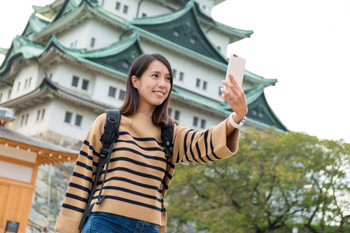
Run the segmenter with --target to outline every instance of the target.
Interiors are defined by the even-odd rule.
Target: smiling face
[[[133,76],[131,77],[132,81],[132,85],[137,89],[139,96],[139,107],[138,112],[142,112],[148,114],[152,114],[157,105],[158,106],[161,105],[168,96],[171,88],[171,77],[168,68],[161,61],[157,60],[153,60],[145,71],[140,78]]]

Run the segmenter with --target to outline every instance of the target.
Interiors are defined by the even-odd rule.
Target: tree
[[[349,195],[349,159],[350,145],[342,141],[336,141],[321,140],[305,134],[292,132],[277,134],[274,129],[260,131],[250,128],[243,132],[240,142],[239,153],[227,159],[210,163],[206,165],[191,164],[177,166],[173,182],[167,197],[169,217],[169,227],[181,233],[184,225],[190,222],[194,223],[198,230],[206,230],[217,233],[243,232],[248,233],[252,232],[259,233],[268,232],[292,226],[297,223],[301,224],[311,232],[324,232],[332,225],[336,225],[340,233],[347,224],[348,217],[346,213],[350,203],[346,195]]]

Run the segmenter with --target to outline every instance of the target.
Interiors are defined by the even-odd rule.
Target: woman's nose
[[[166,82],[165,78],[160,78],[158,84],[160,87],[165,87],[166,86]]]

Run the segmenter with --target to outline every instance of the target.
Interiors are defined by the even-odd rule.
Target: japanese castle
[[[169,60],[173,68],[174,84],[169,114],[183,125],[196,129],[207,128],[217,124],[228,116],[231,112],[230,106],[222,100],[220,91],[221,81],[225,78],[227,65],[226,50],[229,44],[249,37],[254,31],[232,28],[216,21],[210,16],[212,8],[223,1],[217,0],[57,0],[46,6],[33,6],[34,11],[21,35],[15,37],[10,48],[1,52],[6,55],[0,67],[0,106],[16,110],[16,120],[12,126],[14,130],[70,148],[79,148],[91,124],[99,114],[103,113],[106,109],[119,107],[124,102],[127,72],[134,59],[139,55],[145,53],[160,53]],[[272,126],[281,131],[287,130],[270,107],[264,94],[264,88],[275,85],[277,79],[267,79],[246,70],[243,84],[249,108],[247,124],[262,129]]]

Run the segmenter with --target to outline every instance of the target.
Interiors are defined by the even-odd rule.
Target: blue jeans
[[[159,229],[159,225],[158,225],[140,220],[130,218],[113,214],[101,212],[93,212],[90,216],[85,225],[81,233],[158,233]]]

